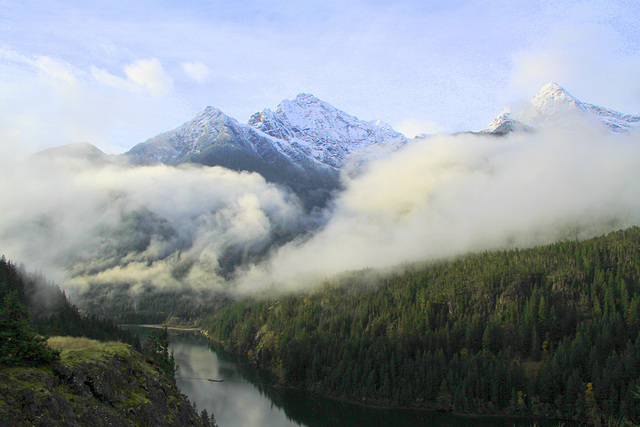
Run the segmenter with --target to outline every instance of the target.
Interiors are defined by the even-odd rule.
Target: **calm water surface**
[[[198,411],[204,409],[215,414],[216,420],[221,427],[312,426],[347,426],[351,427],[366,426],[487,426],[531,426],[535,423],[539,426],[557,426],[558,422],[544,420],[498,417],[466,417],[431,411],[377,409],[321,398],[309,393],[293,390],[285,390],[273,387],[268,372],[256,370],[252,365],[240,362],[231,357],[211,348],[199,333],[170,333],[171,344],[176,362],[179,366],[177,384],[183,393],[196,403]],[[223,379],[223,382],[209,382],[208,378]],[[149,332],[142,329],[134,328],[143,335]],[[564,423],[566,427],[572,424]]]

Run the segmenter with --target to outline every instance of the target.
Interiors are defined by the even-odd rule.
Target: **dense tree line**
[[[248,298],[235,302],[202,321],[207,334],[230,350],[247,357],[277,373],[284,383],[337,397],[395,406],[412,406],[481,413],[530,414],[595,422],[606,420],[639,420],[640,408],[635,398],[640,382],[640,230],[636,227],[586,241],[568,241],[533,249],[481,253],[427,265],[405,267],[402,273],[383,276],[370,271],[347,274],[309,293],[267,298]]]
[[[157,366],[170,378],[175,379],[175,375],[178,369],[178,367],[175,362],[173,351],[169,347],[169,338],[167,328],[153,330],[147,337],[143,352],[154,360]]]
[[[100,318],[108,318],[123,324],[159,324],[165,322],[172,317],[177,317],[186,322],[194,322],[198,319],[204,317],[213,310],[229,303],[229,298],[223,292],[200,289],[182,288],[178,289],[172,288],[161,289],[151,285],[146,285],[134,290],[132,284],[92,284],[80,294],[73,295],[84,310]]]
[[[69,302],[64,291],[57,286],[47,281],[42,274],[28,274],[22,266],[17,267],[3,256],[0,259],[0,368],[15,367],[33,367],[49,365],[59,360],[59,353],[47,346],[46,335],[80,336],[100,340],[119,340],[133,345],[136,349],[144,351],[170,379],[175,380],[174,376],[178,367],[174,361],[173,352],[169,350],[169,337],[166,329],[155,331],[150,334],[144,349],[141,349],[139,337],[118,327],[113,321],[92,316],[83,316],[75,306]],[[208,413],[205,408],[199,415],[203,425],[217,426],[214,415]]]
[[[27,366],[36,366],[47,365],[59,359],[59,353],[49,348],[44,338],[36,334],[29,322],[29,318],[25,307],[19,299],[16,292],[8,292],[0,301],[0,367]]]
[[[0,302],[4,301],[11,295],[15,295],[8,300],[11,304],[4,302],[0,308],[5,312],[10,309],[19,310],[16,306],[22,307],[27,312],[26,320],[33,331],[44,336],[62,335],[73,336],[80,336],[100,340],[118,340],[132,344],[135,348],[140,349],[140,342],[137,336],[119,328],[112,320],[83,315],[76,306],[70,303],[65,293],[58,286],[47,281],[43,275],[38,273],[27,273],[23,266],[17,266],[2,256],[0,260]]]

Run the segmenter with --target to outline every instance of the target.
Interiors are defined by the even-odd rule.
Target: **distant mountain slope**
[[[194,118],[174,130],[163,133],[135,146],[125,154],[133,163],[144,165],[159,163],[174,165],[190,162],[210,166],[221,166],[235,170],[257,172],[272,182],[287,185],[303,199],[308,207],[323,205],[339,184],[339,171],[346,164],[348,156],[380,147],[385,150],[394,150],[405,144],[407,140],[404,136],[383,123],[361,121],[308,94],[301,94],[292,100],[284,100],[274,112],[266,109],[253,115],[247,124],[241,123],[213,107],[207,107]]]
[[[583,102],[574,97],[556,83],[548,83],[532,99],[528,108],[518,117],[514,118],[508,110],[508,108],[504,110],[481,132],[497,134],[503,134],[515,131],[530,131],[536,127],[556,123],[562,123],[579,120],[600,123],[613,132],[622,132],[629,131],[640,125],[640,116],[624,114],[607,108]]]
[[[309,94],[302,93],[292,100],[286,100],[279,104],[275,112],[266,109],[254,114],[247,123],[273,137],[289,142],[292,149],[303,153],[321,163],[336,168],[342,168],[349,154],[375,146],[395,150],[406,143],[406,138],[383,122],[370,122],[362,121]]]
[[[639,413],[633,394],[637,393],[640,368],[640,229],[635,227],[584,241],[567,241],[531,249],[485,252],[434,263],[409,266],[390,274],[370,269],[344,273],[305,294],[296,293],[240,299],[203,320],[202,329],[208,337],[234,353],[274,372],[284,386],[303,388],[341,399],[393,407],[413,407],[471,413],[545,416],[597,425],[624,425],[620,420],[636,420]]]
[[[43,150],[34,154],[31,158],[37,161],[47,162],[66,161],[87,162],[97,166],[101,166],[114,161],[116,157],[105,153],[98,148],[91,144],[86,142],[78,142]]]
[[[513,118],[509,108],[505,108],[482,132],[494,133],[492,134],[502,135],[517,131],[525,131],[529,132],[534,129],[530,126],[525,124],[520,121]]]

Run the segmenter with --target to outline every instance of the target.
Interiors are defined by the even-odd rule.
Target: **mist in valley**
[[[403,149],[367,164],[358,174],[342,176],[343,189],[321,213],[309,214],[290,190],[264,181],[257,173],[237,172],[219,167],[181,166],[133,166],[114,158],[100,159],[72,156],[38,156],[20,159],[2,158],[3,201],[0,211],[0,238],[4,255],[41,270],[64,287],[81,291],[91,285],[126,284],[132,294],[148,288],[209,290],[243,294],[265,290],[296,290],[309,288],[340,272],[368,268],[385,268],[408,263],[441,259],[469,252],[541,245],[563,239],[586,238],[639,223],[640,133],[613,134],[590,122],[574,122],[569,126],[542,127],[533,133],[513,133],[505,137],[477,134],[440,135],[410,141]]]

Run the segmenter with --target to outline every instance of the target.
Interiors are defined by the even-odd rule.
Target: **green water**
[[[222,427],[309,426],[464,426],[530,426],[534,424],[541,426],[554,426],[562,424],[556,421],[503,417],[476,417],[458,416],[440,412],[402,409],[378,409],[321,398],[310,393],[273,387],[268,372],[256,370],[252,365],[240,362],[222,352],[213,350],[198,333],[170,333],[171,344],[176,362],[179,366],[177,384],[191,402],[195,402],[199,411],[203,409],[214,413],[218,424]],[[209,382],[209,378],[223,379],[223,382]],[[146,331],[135,328],[144,335]],[[563,423],[566,427],[572,423]]]

